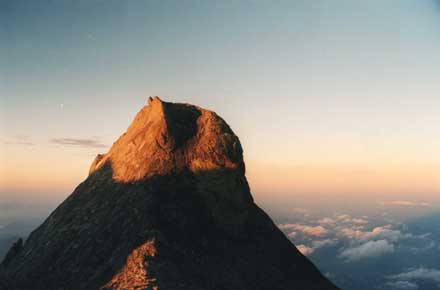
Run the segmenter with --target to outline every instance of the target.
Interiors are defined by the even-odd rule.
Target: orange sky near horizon
[[[379,201],[384,199],[398,199],[403,196],[412,196],[423,200],[428,199],[440,200],[440,179],[437,174],[440,170],[440,162],[434,160],[430,162],[413,160],[385,160],[381,162],[376,160],[343,159],[339,160],[320,160],[312,159],[312,152],[307,156],[311,159],[304,158],[296,160],[283,160],[282,158],[262,160],[252,159],[256,156],[247,156],[245,150],[247,176],[253,193],[257,200],[261,200],[298,198],[304,195],[319,198],[329,197],[340,198],[358,196],[359,201],[365,198],[374,198]],[[16,147],[10,147],[5,150],[0,167],[0,199],[23,199],[47,201],[52,199],[61,200],[73,191],[76,186],[87,177],[89,167],[95,155],[59,148],[36,146],[30,146],[25,151],[19,152]]]

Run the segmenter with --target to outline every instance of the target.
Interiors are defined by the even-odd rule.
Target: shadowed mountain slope
[[[0,274],[9,285],[9,289],[59,289],[67,290],[90,289],[210,289],[217,290],[278,289],[301,290],[336,289],[290,242],[278,229],[271,220],[253,201],[246,178],[241,143],[226,123],[213,112],[192,105],[168,103],[154,97],[137,115],[127,131],[117,140],[106,154],[98,155],[91,165],[89,177],[28,237],[24,244],[18,242],[2,263]]]

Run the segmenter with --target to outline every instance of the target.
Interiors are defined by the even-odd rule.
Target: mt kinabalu
[[[126,132],[117,140],[106,154],[98,155],[91,165],[89,176],[74,191],[28,238],[24,244],[17,242],[7,255],[1,266],[2,281],[7,289],[77,290],[82,289],[212,289],[216,290],[279,289],[299,290],[336,289],[295,247],[253,201],[246,178],[240,142],[225,121],[213,112],[191,105],[164,102],[155,97],[139,112]]]

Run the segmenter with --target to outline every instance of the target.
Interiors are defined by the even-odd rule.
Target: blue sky
[[[224,117],[239,136],[244,146],[249,178],[255,194],[262,199],[271,194],[282,196],[315,193],[320,196],[376,193],[378,201],[389,195],[391,199],[430,200],[439,194],[440,146],[440,4],[431,0],[409,1],[86,1],[16,1],[2,0],[0,6],[0,152],[1,164],[0,195],[63,197],[84,178],[94,155],[105,150],[126,128],[136,112],[145,104],[146,96],[157,95],[168,101],[188,102],[212,109]],[[53,140],[77,139],[76,146]]]

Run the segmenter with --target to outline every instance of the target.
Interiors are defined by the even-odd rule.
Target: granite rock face
[[[129,289],[198,289],[229,290],[279,289],[300,290],[337,289],[293,245],[253,201],[246,178],[240,142],[225,121],[213,112],[191,105],[164,102],[155,97],[139,112],[126,132],[117,140],[106,154],[98,155],[91,165],[89,176],[29,237],[25,242],[12,249],[0,268],[0,276],[8,284],[5,289],[25,290],[30,289],[61,290],[96,289],[116,290]]]

